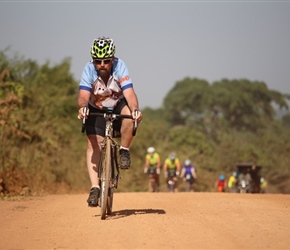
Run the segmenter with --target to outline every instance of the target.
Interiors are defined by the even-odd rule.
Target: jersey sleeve
[[[94,81],[97,76],[95,72],[94,72],[95,70],[93,64],[90,62],[85,65],[85,66],[82,73],[80,82],[79,87],[80,90],[84,90],[91,91],[92,89],[92,85]]]
[[[115,65],[116,74],[119,80],[121,87],[121,88],[124,92],[125,89],[132,88],[133,86],[132,78],[131,77],[129,73],[129,71],[125,63],[121,59],[117,59],[117,63]]]

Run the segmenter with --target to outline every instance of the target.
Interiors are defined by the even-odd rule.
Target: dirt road
[[[259,194],[201,193],[158,193],[115,193],[114,200],[114,214],[105,220],[101,220],[99,215],[100,209],[87,207],[86,202],[87,194],[69,195],[53,195],[29,198],[18,201],[0,201],[0,217],[1,221],[0,234],[0,249],[290,249],[290,195]]]

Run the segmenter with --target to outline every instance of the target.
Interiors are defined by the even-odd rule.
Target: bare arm
[[[166,161],[165,160],[163,167],[164,174],[165,173],[167,173],[167,168],[168,166]]]
[[[184,177],[185,173],[185,169],[183,168],[182,168],[180,176],[180,178],[184,178],[185,176]]]
[[[192,174],[195,179],[197,178],[196,172],[194,168],[192,168],[191,171]]]
[[[124,96],[126,99],[129,107],[132,113],[135,109],[139,110],[139,105],[137,97],[135,92],[133,88],[129,88],[123,91]]]
[[[137,122],[141,122],[142,118],[142,115],[140,111],[139,110],[139,105],[137,96],[133,88],[129,88],[123,91],[124,98],[125,97],[132,114],[133,118],[135,118],[139,121]],[[136,117],[134,111],[137,110],[139,111],[137,115]]]
[[[145,163],[145,168],[148,168],[149,166],[149,160],[146,156]]]
[[[79,106],[78,118],[81,119],[84,117],[83,107],[87,107],[88,105],[88,103],[90,96],[91,93],[89,91],[83,90],[79,90],[78,97],[78,108]]]
[[[178,159],[176,162],[176,168],[179,173],[181,169],[180,161]]]
[[[157,162],[157,168],[159,168],[160,170],[161,164],[160,155],[159,157],[158,155]]]
[[[88,103],[90,96],[91,93],[89,91],[85,90],[79,90],[78,97],[78,107],[80,108],[89,106],[88,105]]]

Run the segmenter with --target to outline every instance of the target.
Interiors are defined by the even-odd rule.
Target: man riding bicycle
[[[166,158],[163,166],[165,179],[167,184],[169,181],[174,181],[174,191],[178,191],[178,186],[177,181],[178,181],[177,177],[179,176],[181,165],[180,167],[180,162],[175,153],[173,152],[169,154],[168,158]]]
[[[106,120],[102,117],[94,116],[90,116],[90,112],[105,112],[104,109],[112,108],[114,113],[132,115],[133,119],[141,123],[142,115],[139,109],[138,99],[134,90],[132,80],[128,70],[124,62],[115,56],[116,47],[112,38],[100,37],[94,40],[90,49],[90,53],[92,60],[86,64],[83,70],[79,86],[78,101],[79,110],[78,115],[79,119],[87,118],[85,126],[87,137],[87,145],[86,154],[88,171],[91,183],[91,188],[89,196],[87,200],[89,206],[97,206],[100,189],[99,185],[98,166],[100,159],[100,143],[103,141],[105,133],[105,126]],[[132,131],[133,125],[132,120],[125,119],[121,121],[115,120],[113,125],[114,133],[114,137],[121,137],[120,156],[120,169],[128,169],[130,166],[130,157],[129,148],[133,139]],[[84,108],[88,107],[88,111],[85,115]]]
[[[197,177],[196,171],[194,166],[189,159],[186,159],[182,168],[180,176],[183,180],[185,184],[187,183],[189,184],[189,188],[188,189],[186,184],[185,186],[185,192],[194,191],[193,186],[194,182]]]
[[[161,162],[160,161],[160,157],[158,153],[156,152],[154,147],[150,147],[147,149],[147,153],[145,158],[145,162],[144,173],[148,174],[149,178],[149,192],[159,191],[159,185],[160,187],[159,179]],[[154,187],[151,182],[153,178],[154,182]]]

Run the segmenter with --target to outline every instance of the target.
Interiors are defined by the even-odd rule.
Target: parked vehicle
[[[239,163],[236,165],[237,173],[237,188],[239,193],[260,193],[260,182],[261,176],[260,174],[262,167],[257,165],[254,163]]]

